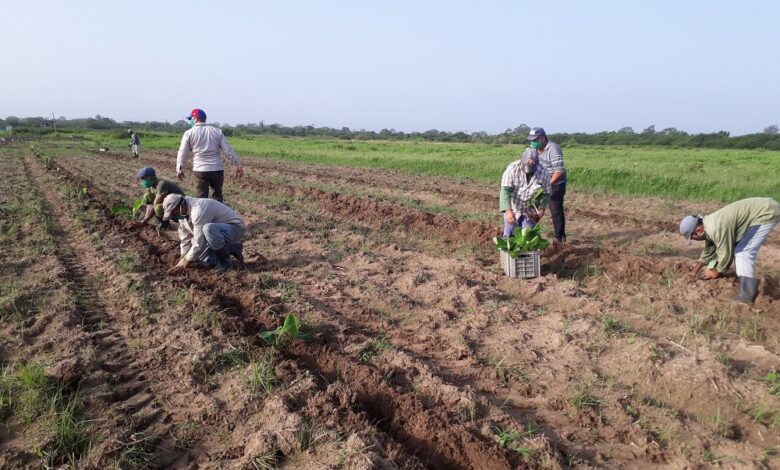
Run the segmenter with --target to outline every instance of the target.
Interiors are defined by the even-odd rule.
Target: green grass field
[[[563,147],[569,182],[569,190],[583,190],[630,195],[658,196],[673,199],[728,202],[751,196],[768,196],[780,200],[780,152],[761,150],[684,149],[659,147],[594,146]],[[259,157],[327,165],[384,168],[415,173],[490,181],[498,183],[506,165],[519,157],[524,148],[516,145],[500,145],[381,141],[350,141],[310,138],[283,138],[271,136],[255,137],[231,137],[230,141],[241,157]],[[141,146],[148,149],[177,150],[181,135],[144,133]],[[120,149],[126,148],[126,139],[118,139],[107,134],[89,133],[87,137],[94,142]]]

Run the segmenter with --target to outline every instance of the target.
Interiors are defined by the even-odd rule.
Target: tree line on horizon
[[[594,133],[550,133],[550,139],[564,146],[579,145],[636,145],[780,150],[780,128],[776,125],[769,125],[762,132],[733,137],[726,131],[708,133],[690,134],[672,127],[656,130],[653,124],[639,132],[630,127],[624,127],[616,131],[605,131]],[[277,123],[267,124],[261,121],[257,123],[238,124],[233,126],[211,123],[222,128],[226,135],[272,135],[292,137],[325,137],[348,140],[416,140],[438,142],[502,144],[523,144],[531,127],[525,124],[512,128],[508,128],[502,133],[492,134],[482,131],[476,132],[428,130],[424,132],[404,132],[393,129],[372,130],[307,126],[285,126]],[[11,129],[12,133],[42,135],[57,132],[76,132],[81,130],[118,131],[124,134],[129,127],[139,131],[184,132],[190,125],[183,120],[172,123],[156,121],[126,121],[118,122],[110,118],[97,115],[95,117],[68,119],[64,117],[56,118],[30,117],[20,118],[12,116],[0,120],[0,129]]]

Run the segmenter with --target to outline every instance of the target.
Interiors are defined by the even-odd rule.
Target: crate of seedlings
[[[537,224],[532,228],[516,228],[511,236],[504,238],[494,238],[494,242],[500,253],[500,259],[505,275],[509,277],[528,279],[540,276],[541,259],[540,252],[549,246],[549,242],[541,236],[541,226]]]

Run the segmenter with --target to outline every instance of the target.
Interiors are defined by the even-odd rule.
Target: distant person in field
[[[134,158],[139,158],[140,156],[139,152],[140,142],[139,135],[129,128],[128,133],[130,136],[130,145]]]
[[[141,186],[145,191],[143,196],[146,205],[146,209],[144,217],[138,225],[146,224],[154,218],[158,220],[162,229],[166,229],[170,226],[170,221],[163,221],[163,217],[164,213],[162,204],[166,196],[170,194],[177,194],[184,195],[183,191],[176,183],[162,179],[158,179],[154,167],[144,167],[137,172],[136,176]]]
[[[179,225],[180,249],[181,259],[175,266],[168,270],[169,275],[184,272],[194,261],[201,261],[222,272],[231,268],[230,256],[234,257],[241,265],[243,261],[242,246],[241,240],[246,233],[246,226],[240,215],[224,204],[213,199],[187,197],[176,194],[169,194],[163,201],[164,221],[175,220]]]
[[[509,164],[502,176],[499,203],[499,211],[503,213],[504,223],[504,237],[512,235],[516,227],[527,228],[532,228],[544,214],[551,192],[551,177],[545,168],[541,165],[535,152],[525,152],[522,158]],[[540,188],[543,192],[537,204],[538,210],[532,204],[534,196]]]
[[[563,244],[566,240],[564,202],[564,198],[566,191],[566,170],[564,164],[562,151],[559,145],[549,140],[543,128],[539,127],[531,130],[527,139],[530,146],[523,155],[535,154],[541,164],[551,176],[551,183],[552,191],[550,195],[549,207],[554,228],[554,244]]]
[[[733,300],[752,305],[757,295],[759,282],[755,273],[755,263],[758,251],[768,236],[780,220],[780,204],[772,198],[760,198],[756,197],[740,200],[726,206],[711,214],[703,216],[688,215],[680,222],[680,233],[689,240],[705,241],[704,249],[699,259],[691,268],[691,273],[697,275],[704,266],[707,266],[701,277],[708,280],[717,278],[726,272],[734,260],[741,290]]]
[[[209,198],[209,187],[212,191],[211,198],[223,202],[223,194],[224,168],[222,161],[221,154],[228,156],[235,167],[235,176],[240,179],[243,175],[243,169],[236,153],[228,142],[221,129],[206,124],[206,113],[200,109],[193,109],[187,119],[192,127],[184,133],[177,156],[176,168],[177,176],[180,180],[184,178],[183,168],[188,158],[192,155],[193,161],[193,173],[196,178],[196,198]]]

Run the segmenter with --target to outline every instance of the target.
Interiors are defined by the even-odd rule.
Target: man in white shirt
[[[241,264],[243,260],[242,251],[243,246],[240,242],[246,231],[246,226],[241,216],[224,204],[212,199],[187,197],[177,194],[170,194],[163,199],[164,221],[175,220],[179,223],[180,251],[182,256],[178,264],[169,270],[169,274],[181,273],[197,260],[202,261],[222,271],[230,270],[231,264],[229,258],[232,254]]]
[[[236,177],[240,179],[243,175],[243,169],[236,153],[228,142],[221,129],[206,124],[206,113],[201,109],[196,108],[191,111],[190,115],[187,119],[193,127],[184,133],[177,156],[176,169],[178,179],[184,179],[183,167],[191,155],[193,159],[193,173],[197,179],[196,188],[196,198],[209,198],[209,188],[212,189],[212,199],[223,202],[223,194],[224,168],[221,157],[222,153],[229,158],[235,167]]]

